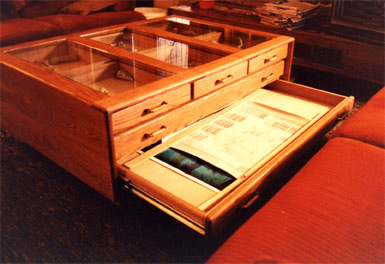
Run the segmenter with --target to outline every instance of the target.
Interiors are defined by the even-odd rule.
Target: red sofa
[[[136,0],[100,1],[84,0],[80,1],[62,0],[49,1],[47,0],[38,1],[18,0],[2,1],[0,29],[0,46],[4,46],[61,35],[82,31],[95,28],[130,22],[146,18],[140,13],[134,11]]]
[[[310,161],[259,210],[240,227],[209,259],[207,263],[348,263],[385,263],[384,227],[385,217],[384,205],[385,157],[385,87],[370,99],[363,107],[332,134],[331,138]]]

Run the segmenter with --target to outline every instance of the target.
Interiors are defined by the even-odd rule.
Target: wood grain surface
[[[106,118],[103,113],[69,94],[57,89],[53,89],[50,85],[39,80],[39,73],[34,77],[16,70],[2,64],[1,73],[1,111],[2,115],[1,126],[11,131],[16,136],[29,144],[67,170],[75,175],[113,201],[112,180],[108,142]]]

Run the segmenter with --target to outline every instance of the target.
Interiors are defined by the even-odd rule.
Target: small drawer
[[[180,116],[174,111],[155,119],[149,121],[142,125],[136,126],[130,130],[124,132],[114,136],[114,144],[115,156],[117,160],[127,156],[127,154],[131,155],[133,153],[151,145],[157,142],[161,139],[173,132],[177,131],[177,130],[182,128],[179,122],[175,121],[184,117]]]
[[[193,99],[198,98],[204,95],[209,93],[214,90],[218,89],[229,83],[230,83],[247,75],[247,70],[248,62],[246,61],[237,65],[223,70],[215,73],[211,75],[197,81],[194,84]]]
[[[275,81],[283,74],[284,68],[284,61],[280,62],[257,73],[250,75],[238,82],[226,86],[214,92],[207,96],[201,98],[151,120],[142,125],[136,126],[119,134],[115,134],[114,139],[114,146],[115,156],[117,160],[126,158],[135,152],[148,146],[158,141],[169,134],[181,129],[195,121],[206,116],[205,113],[213,112],[227,105],[233,101],[239,99],[239,96],[244,96],[261,87]]]
[[[113,114],[111,119],[112,123],[113,134],[115,135],[120,133],[137,124],[148,120],[153,118],[160,114],[168,111],[172,109],[190,101],[191,97],[191,91],[190,86],[191,85],[187,84],[172,90],[146,98],[142,101],[136,104],[126,108]]]
[[[285,46],[278,47],[274,49],[249,60],[249,73],[251,73],[259,70],[263,68],[271,65],[287,57],[288,49],[288,45],[283,45]]]
[[[284,71],[284,61],[280,61],[274,65],[258,72],[253,75],[256,80],[258,86],[264,86],[271,83],[276,80],[277,80],[283,75]]]

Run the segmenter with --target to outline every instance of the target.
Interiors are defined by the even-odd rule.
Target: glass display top
[[[152,28],[154,28],[174,33],[185,36],[193,37],[197,39],[205,40],[209,42],[216,43],[241,49],[246,49],[272,39],[273,37],[260,34],[245,32],[225,27],[214,26],[207,24],[195,22],[185,18],[170,17],[162,20],[144,23],[142,25]]]
[[[99,34],[98,33],[87,35],[88,38],[114,46],[125,49],[129,51],[145,55],[145,56],[157,59],[186,69],[195,67],[223,57],[229,54],[228,52],[221,51],[210,48],[183,42],[142,32],[127,28],[123,28],[118,31]]]
[[[13,50],[8,51],[8,53],[34,64],[45,68],[51,71],[87,86],[94,90],[110,96],[116,94],[144,85],[169,76],[174,74],[163,69],[141,63],[134,60],[121,60],[87,46],[67,40],[64,40],[59,42]]]
[[[258,45],[279,36],[271,34],[229,26],[177,17],[166,17],[150,21],[142,21],[113,28],[105,28],[81,35],[68,37],[5,51],[10,54],[89,87],[98,92],[111,96],[145,85],[194,67],[207,64],[225,57],[241,50]],[[213,63],[211,67],[221,65]],[[120,49],[111,48],[106,45],[116,47]],[[123,52],[119,49],[128,50]]]

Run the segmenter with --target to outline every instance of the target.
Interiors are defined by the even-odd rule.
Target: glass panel
[[[94,40],[108,44],[112,46],[115,46],[153,58],[178,66],[184,68],[192,68],[223,57],[229,54],[211,48],[188,44],[166,38],[156,36],[143,32],[137,32],[127,28],[125,28],[118,31],[105,34],[101,33],[93,34],[86,36]]]
[[[165,31],[174,33],[195,38],[225,45],[242,49],[245,49],[257,45],[261,43],[272,39],[272,37],[263,35],[264,34],[258,35],[253,33],[249,33],[230,29],[229,28],[213,26],[201,23],[193,22],[187,19],[171,17],[166,19],[154,22],[144,23],[143,25],[153,28],[160,29]]]
[[[132,60],[119,60],[114,57],[91,48],[80,44],[68,41],[63,41],[50,44],[46,44],[20,49],[9,51],[12,54],[27,61],[46,68],[53,72],[83,84],[95,90],[108,95],[114,95],[172,75],[170,72]]]

